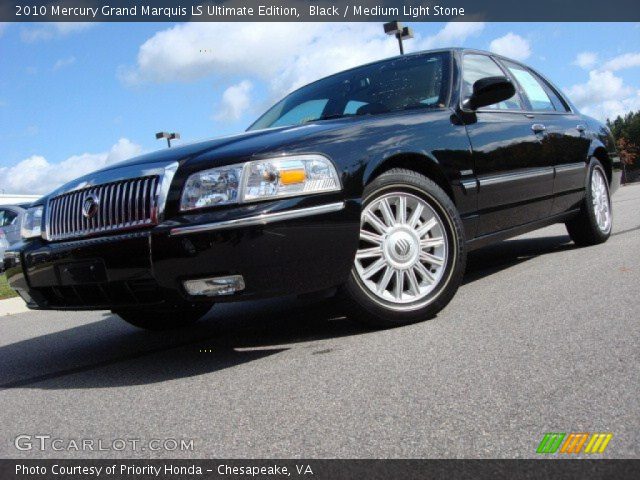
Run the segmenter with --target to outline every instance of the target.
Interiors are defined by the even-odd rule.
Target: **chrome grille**
[[[153,225],[157,223],[157,200],[159,181],[159,176],[148,176],[103,184],[69,192],[50,199],[48,204],[46,230],[48,239],[53,241],[86,236]]]

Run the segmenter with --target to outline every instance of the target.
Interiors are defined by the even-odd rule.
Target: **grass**
[[[8,298],[15,297],[16,296],[15,292],[11,289],[10,288],[7,282],[6,277],[3,273],[1,276],[0,274],[0,300]]]

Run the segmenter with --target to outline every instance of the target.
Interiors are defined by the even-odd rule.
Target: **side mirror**
[[[494,104],[508,99],[515,95],[515,88],[512,82],[507,78],[502,76],[480,78],[473,85],[473,92],[470,98],[464,100],[463,105],[466,109],[475,110],[481,107]]]

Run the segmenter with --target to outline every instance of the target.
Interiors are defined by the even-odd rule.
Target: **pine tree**
[[[612,121],[607,118],[607,125],[610,129],[616,141],[616,145],[622,161],[625,166],[625,181],[636,181],[640,180],[640,111],[626,113],[623,117],[619,116]]]

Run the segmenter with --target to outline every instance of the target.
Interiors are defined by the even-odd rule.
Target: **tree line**
[[[640,111],[628,113],[623,116],[619,116],[612,121],[608,118],[606,124],[610,129],[616,141],[618,152],[624,165],[623,183],[635,181],[640,181]]]

